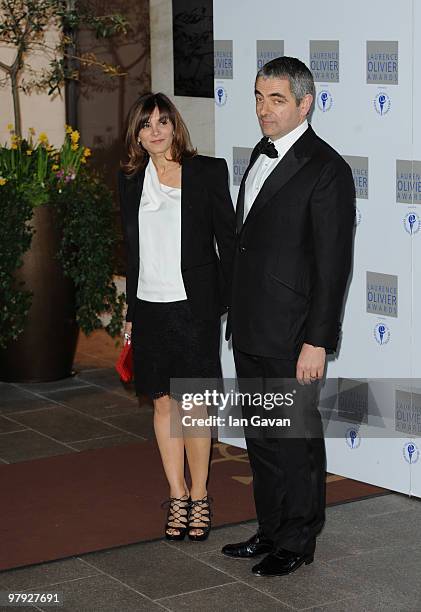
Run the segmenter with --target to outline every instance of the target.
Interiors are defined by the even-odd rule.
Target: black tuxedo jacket
[[[240,350],[251,354],[286,359],[296,359],[304,342],[325,348],[329,352],[335,351],[340,333],[340,319],[347,282],[351,270],[353,234],[355,214],[355,189],[350,167],[339,154],[317,136],[310,126],[266,179],[243,224],[245,183],[248,173],[259,155],[256,147],[252,153],[250,163],[242,179],[237,206],[237,243],[234,264],[233,291],[226,336],[232,331],[234,345]]]
[[[181,224],[181,270],[186,293],[193,315],[200,319],[209,319],[219,316],[226,311],[230,301],[233,259],[235,244],[235,214],[229,191],[227,166],[225,160],[198,155],[182,161]],[[136,300],[139,271],[139,208],[145,174],[144,170],[129,178],[120,169],[118,177],[121,215],[127,255],[126,285],[127,321],[132,321]],[[218,248],[219,257],[215,248],[215,238]]]

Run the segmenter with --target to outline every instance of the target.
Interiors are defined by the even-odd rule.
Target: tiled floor
[[[29,384],[12,384],[0,383],[0,462],[9,463],[102,447],[119,445],[142,441],[153,436],[152,418],[152,406],[147,400],[139,401],[132,387],[123,385],[113,367],[120,348],[102,332],[95,332],[89,340],[81,336],[75,363],[75,376],[59,381]]]
[[[418,527],[421,521],[421,502],[398,495],[390,495],[328,508],[326,527],[319,539],[315,561],[312,565],[300,568],[294,575],[281,578],[257,578],[249,573],[254,561],[226,559],[219,551],[224,543],[248,538],[256,526],[252,523],[215,529],[206,543],[169,543],[164,540],[133,545],[31,567],[7,571],[0,574],[0,591],[34,590],[63,593],[64,602],[63,611],[141,611],[150,612],[162,610],[200,612],[290,611],[295,610],[373,612],[421,612],[421,585],[420,581],[421,545]],[[31,609],[48,610],[40,605]]]
[[[294,575],[281,578],[257,578],[250,573],[254,561],[227,559],[219,552],[222,544],[248,538],[256,528],[254,523],[214,529],[206,543],[170,543],[163,540],[132,545],[82,556],[0,573],[0,591],[36,590],[62,592],[64,600],[63,612],[139,611],[152,612],[162,610],[201,612],[235,612],[311,610],[316,611],[421,612],[421,536],[421,501],[398,495],[390,495],[328,508],[326,526],[319,539],[315,561],[312,565],[300,568]],[[137,402],[132,390],[121,385],[112,367],[118,350],[113,343],[96,334],[91,344],[84,342],[79,347],[76,376],[63,381],[33,385],[0,384],[0,463],[8,463],[101,447],[142,441],[152,436],[152,408],[147,402]],[[50,610],[39,605],[27,609]],[[0,606],[0,612],[13,609]]]

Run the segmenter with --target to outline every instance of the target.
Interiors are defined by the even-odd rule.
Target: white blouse
[[[181,189],[167,186],[160,183],[157,172],[152,160],[149,160],[145,173],[143,188],[139,209],[139,274],[137,292],[137,297],[142,300],[156,302],[167,302],[183,300],[187,299],[181,272]]]

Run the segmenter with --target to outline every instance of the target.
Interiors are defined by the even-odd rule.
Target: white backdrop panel
[[[323,91],[328,92],[327,112],[323,112],[316,102],[311,121],[315,131],[343,155],[368,158],[368,197],[357,198],[358,218],[355,240],[354,268],[344,315],[342,344],[338,358],[329,362],[328,377],[400,378],[421,377],[420,345],[421,275],[421,233],[415,220],[410,234],[403,218],[413,211],[421,218],[421,204],[396,203],[396,160],[421,160],[421,117],[413,111],[421,97],[421,81],[413,77],[421,70],[421,7],[413,0],[402,0],[398,4],[381,0],[354,0],[350,2],[327,0],[321,5],[308,0],[295,4],[281,0],[267,0],[262,4],[252,0],[214,0],[214,40],[233,40],[233,79],[215,80],[215,89],[223,87],[224,95],[215,112],[215,136],[216,156],[225,157],[233,173],[233,147],[252,148],[261,137],[254,111],[254,80],[256,72],[256,40],[284,40],[284,54],[299,57],[309,66],[309,41],[339,41],[339,83],[316,83],[317,96]],[[416,459],[421,439],[415,430],[408,439],[395,431],[396,403],[394,385],[372,385],[373,398],[391,433],[381,438],[375,435],[375,419],[369,414],[367,423],[358,428],[359,446],[351,449],[345,435],[353,423],[330,423],[326,440],[329,471],[400,491],[421,496],[421,458]],[[398,44],[398,84],[366,84],[367,41],[392,41]],[[397,316],[387,316],[366,311],[367,295],[367,272],[391,275],[397,284]],[[223,367],[225,376],[232,377],[235,371],[231,351],[223,344]],[[404,447],[412,440],[414,445],[410,462]],[[385,329],[382,343],[375,327],[382,324]],[[236,200],[239,187],[232,185],[232,197]],[[384,101],[383,107],[378,102],[381,94]]]

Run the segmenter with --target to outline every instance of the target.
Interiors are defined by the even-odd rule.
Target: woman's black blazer
[[[229,307],[231,292],[233,259],[235,244],[235,214],[229,190],[228,170],[226,160],[197,155],[190,158],[184,158],[182,164],[181,221],[181,271],[187,297],[194,316],[200,319],[210,319],[221,315]],[[141,171],[132,177],[127,177],[120,169],[118,177],[121,215],[127,255],[126,288],[127,313],[126,320],[132,322],[136,299],[139,270],[139,207],[143,186],[145,170]],[[218,254],[215,247],[215,240],[218,248]]]

